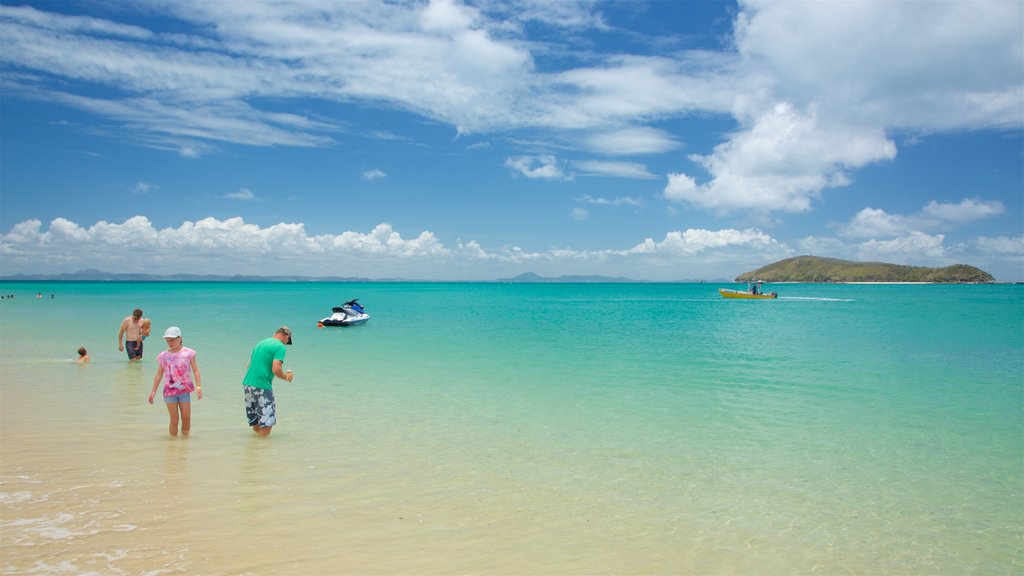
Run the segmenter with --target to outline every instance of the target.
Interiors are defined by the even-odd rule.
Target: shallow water
[[[0,291],[18,297],[0,302],[0,504],[0,563],[4,572],[293,574],[412,573],[1019,574],[1024,568],[1024,345],[1024,290],[1019,286],[919,286],[779,285],[776,301],[725,301],[710,284],[546,284],[8,283]],[[185,345],[197,350],[206,398],[193,401],[193,437],[168,439],[165,408],[146,404],[164,328],[181,326]],[[292,326],[296,343],[286,357],[296,381],[275,383],[280,419],[270,439],[255,438],[245,423],[239,383],[252,346],[282,323]],[[118,322],[137,306],[155,323],[142,365],[130,365],[116,348]],[[374,318],[362,328],[316,329],[331,306],[358,296]],[[79,345],[88,346],[94,362],[84,367],[69,362]]]

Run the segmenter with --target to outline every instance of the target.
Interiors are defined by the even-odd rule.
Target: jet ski
[[[356,298],[345,303],[341,306],[337,306],[332,308],[333,315],[323,319],[318,323],[318,327],[333,326],[355,326],[364,324],[370,319],[370,315],[366,313],[364,307],[357,302]]]

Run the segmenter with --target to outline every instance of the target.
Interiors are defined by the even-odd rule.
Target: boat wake
[[[793,297],[781,296],[776,299],[781,300],[804,301],[838,302],[854,302],[855,299],[838,298],[818,297]]]

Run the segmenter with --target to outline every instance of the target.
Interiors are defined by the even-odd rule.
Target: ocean
[[[0,282],[0,472],[0,566],[4,574],[986,574],[1021,574],[1024,560],[1024,285],[772,285],[781,298],[765,301],[723,300],[713,284],[292,283],[62,283]],[[165,328],[180,326],[184,345],[196,350],[206,397],[193,400],[192,435],[169,438],[165,407],[147,403]],[[246,424],[240,383],[252,346],[284,324],[294,329],[285,367],[294,370],[294,383],[277,381],[278,422],[269,438],[257,438]],[[142,363],[129,364],[115,342],[120,321],[138,306],[154,323]],[[373,318],[362,327],[316,328],[334,305],[357,297]],[[88,348],[93,362],[83,367],[72,362],[80,345]]]

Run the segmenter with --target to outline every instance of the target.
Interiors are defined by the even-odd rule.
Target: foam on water
[[[814,297],[806,296],[808,297],[781,296],[776,299],[781,300],[804,301],[836,302],[854,302],[856,299],[848,298],[836,298]]]

